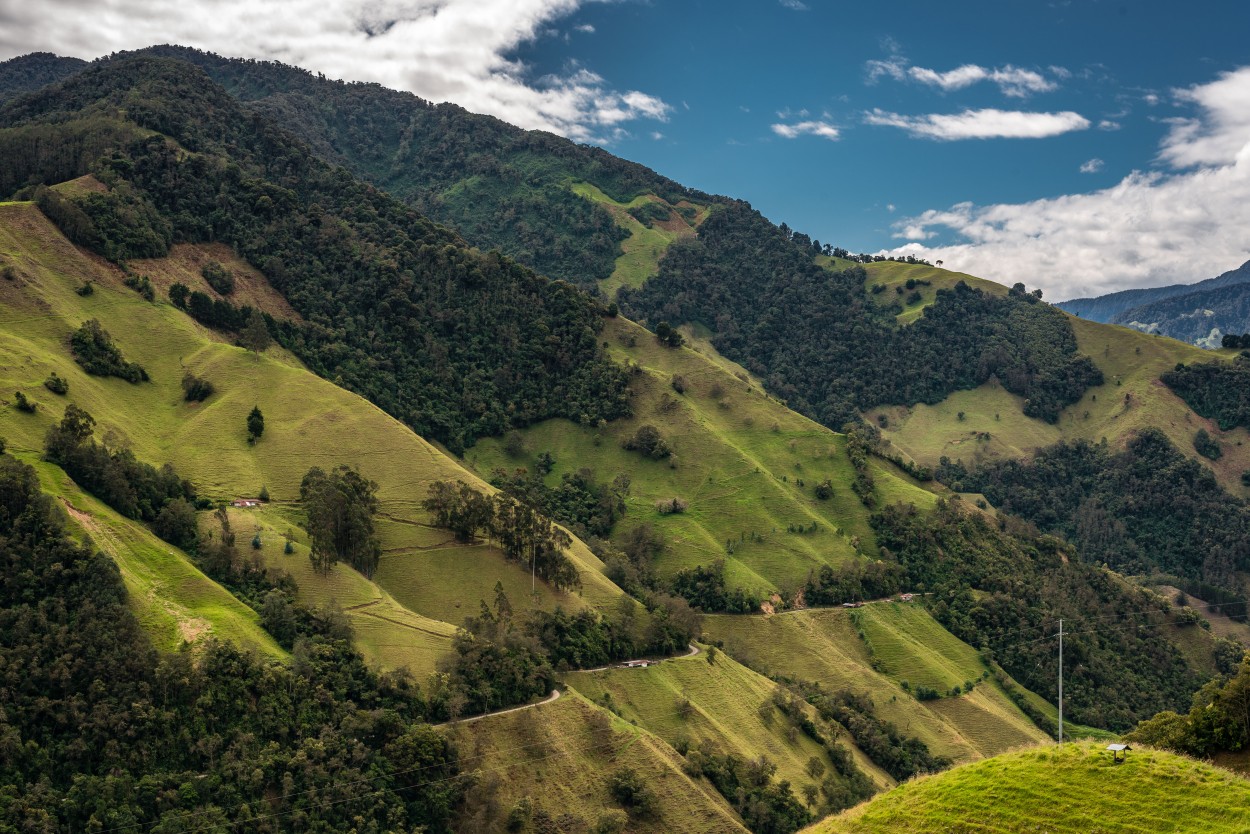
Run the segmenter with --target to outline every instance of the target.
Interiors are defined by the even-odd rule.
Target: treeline
[[[1065,620],[1065,663],[1080,671],[1064,678],[1065,711],[1077,722],[1122,731],[1146,717],[1186,702],[1204,677],[1166,637],[1168,629],[1184,626],[1167,601],[1125,582],[1116,574],[1081,562],[1072,546],[1007,515],[996,524],[958,500],[940,500],[932,513],[922,514],[912,506],[890,505],[874,515],[871,520],[884,556],[899,563],[912,590],[927,593],[926,603],[935,618],[953,634],[973,646],[987,651],[987,661],[997,661],[1014,679],[1053,703],[1056,699],[1054,636],[1058,617]]]
[[[1062,443],[1039,451],[1031,462],[1007,461],[989,464],[973,472],[944,458],[937,477],[958,491],[980,492],[999,509],[1025,518],[1045,532],[1060,535],[1075,545],[1086,562],[1104,563],[1125,574],[1169,573],[1232,591],[1240,589],[1239,572],[1250,569],[1250,506],[1224,491],[1207,467],[1186,457],[1157,429],[1145,429],[1129,440],[1123,452],[1089,442]],[[1226,609],[1231,616],[1245,619],[1245,605]]]
[[[673,243],[661,264],[659,274],[640,289],[620,292],[621,310],[653,327],[660,322],[701,322],[712,328],[715,347],[763,378],[771,391],[784,398],[791,407],[837,429],[871,407],[888,404],[937,403],[956,390],[975,388],[995,375],[1006,389],[1025,398],[1024,413],[1053,423],[1063,408],[1079,399],[1087,387],[1102,383],[1101,374],[1089,359],[1078,354],[1075,337],[1064,315],[1021,289],[1001,298],[961,284],[938,292],[936,302],[910,326],[898,327],[892,309],[880,308],[865,293],[866,274],[860,266],[834,273],[815,264],[811,243],[771,224],[745,203],[731,202],[713,212],[701,226],[697,240]]]
[[[310,830],[446,830],[464,789],[454,751],[444,737],[423,723],[429,707],[404,677],[372,673],[344,640],[301,639],[290,663],[265,663],[226,643],[210,641],[199,651],[157,655],[128,605],[122,579],[113,561],[68,539],[53,501],[40,493],[34,470],[4,455],[0,459],[0,670],[0,739],[4,739],[0,771],[0,829],[18,831],[142,829],[177,831],[206,826],[278,833],[302,826]]]
[[[90,414],[71,403],[66,408],[61,423],[49,429],[45,439],[45,459],[60,466],[83,489],[92,494],[124,516],[148,522],[161,538],[187,551],[194,551],[198,540],[196,510],[197,497],[193,485],[180,477],[168,463],[159,469],[136,459],[130,449],[111,449],[93,440],[95,421]]]
[[[136,58],[98,63],[65,82],[0,108],[0,125],[40,127],[98,107],[121,107],[133,123],[161,134],[124,143],[93,165],[92,170],[115,193],[132,194],[171,226],[173,242],[224,241],[258,267],[306,321],[280,323],[274,336],[315,371],[370,399],[420,432],[460,452],[480,437],[558,415],[589,424],[628,413],[625,373],[608,360],[597,340],[603,309],[572,286],[544,279],[495,252],[477,253],[458,238],[385,194],[318,160],[304,145],[266,119],[242,110],[238,103],[191,65],[169,60]],[[129,215],[105,207],[91,218],[97,230],[123,227]],[[20,160],[28,177],[39,175],[39,150]],[[85,210],[91,198],[71,198]]]
[[[539,468],[531,473],[521,468],[510,474],[502,469],[496,469],[492,474],[490,484],[538,509],[545,515],[567,526],[580,536],[588,535],[600,538],[609,538],[617,520],[625,515],[631,479],[627,473],[619,473],[610,484],[597,482],[593,471],[587,468],[562,474],[560,483],[552,488],[545,485],[543,477],[554,465],[554,459],[540,455]]]
[[[430,485],[428,497],[423,501],[423,507],[432,514],[435,525],[452,530],[461,541],[470,541],[480,533],[502,550],[506,558],[519,562],[557,589],[570,590],[581,586],[581,579],[575,566],[563,551],[573,542],[570,536],[532,506],[505,493],[485,495],[463,482],[437,481]]]
[[[1172,370],[1161,375],[1161,379],[1200,416],[1216,420],[1221,429],[1227,431],[1239,426],[1250,428],[1250,358],[1243,355],[1231,362],[1212,362],[1189,365],[1179,364]]]
[[[877,717],[871,697],[846,690],[826,692],[817,683],[802,686],[803,695],[826,720],[837,723],[845,727],[855,741],[855,745],[893,778],[901,782],[920,774],[940,771],[951,764],[949,759],[932,754],[923,741],[901,734],[896,726]]]
[[[1250,659],[1243,659],[1234,675],[1214,679],[1195,694],[1192,706],[1187,714],[1165,711],[1138,725],[1126,738],[1131,742],[1166,748],[1189,756],[1208,758],[1218,753],[1244,751],[1250,744]]]

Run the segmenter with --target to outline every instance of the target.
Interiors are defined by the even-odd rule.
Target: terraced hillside
[[[1124,834],[1131,832],[1185,832],[1189,834],[1240,834],[1250,825],[1250,781],[1210,765],[1170,753],[1147,749],[1132,750],[1123,764],[1114,765],[1100,743],[1023,750],[968,765],[903,785],[862,805],[807,829],[814,834],[871,834],[875,832],[1010,832],[1037,831]]]
[[[1119,445],[1132,433],[1146,427],[1160,428],[1181,451],[1194,457],[1193,436],[1203,427],[1224,446],[1225,453],[1219,461],[1203,461],[1233,494],[1244,494],[1240,474],[1250,468],[1250,432],[1244,429],[1221,431],[1214,421],[1200,418],[1158,379],[1178,363],[1204,362],[1220,356],[1231,357],[1236,351],[1208,351],[1168,338],[1070,316],[1080,352],[1090,357],[1104,374],[1104,384],[1089,389],[1078,402],[1065,409],[1055,425],[1023,415],[1020,399],[993,380],[975,389],[955,392],[938,404],[871,409],[866,418],[881,423],[883,436],[919,463],[934,466],[943,455],[970,465],[980,461],[1021,457],[1059,441],[1083,439],[1096,442],[1104,438]],[[888,290],[871,296],[884,305],[898,297],[893,287],[904,287],[908,280],[931,282],[915,288],[922,296],[899,315],[901,324],[915,319],[932,300],[937,290],[964,281],[990,292],[1006,293],[1001,285],[933,267],[887,262],[867,265],[867,287],[880,283]]]

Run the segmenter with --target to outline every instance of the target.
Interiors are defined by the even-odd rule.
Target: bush
[[[53,371],[44,382],[45,387],[54,394],[61,395],[65,395],[68,391],[68,382],[64,379],[60,377]]]
[[[28,399],[23,392],[17,391],[15,394],[15,404],[18,410],[27,413],[34,413],[37,409],[37,403]]]
[[[249,414],[246,421],[248,436],[248,442],[253,443],[262,436],[265,428],[263,414],[257,405],[252,410]]]
[[[139,293],[144,299],[150,302],[154,301],[155,297],[155,292],[149,278],[145,276],[128,275],[124,280],[125,285]]]
[[[1221,458],[1223,453],[1221,445],[1214,439],[1210,435],[1205,428],[1199,428],[1195,435],[1193,442],[1195,450],[1201,455],[1211,460],[1217,460]]]
[[[638,773],[631,768],[624,768],[612,776],[609,785],[610,795],[625,808],[631,818],[646,818],[656,811],[656,797]]]
[[[233,274],[221,264],[215,261],[209,261],[201,268],[201,274],[207,283],[218,293],[224,296],[232,294],[235,288],[235,280]]]
[[[831,498],[833,494],[833,487],[830,479],[826,479],[815,487],[815,496],[821,500],[827,500]]]
[[[671,454],[671,450],[657,428],[652,425],[648,424],[640,427],[636,432],[634,436],[628,439],[622,444],[625,449],[631,451],[638,451],[650,458],[657,460],[667,457]]]
[[[202,402],[212,395],[216,389],[210,381],[197,377],[188,370],[182,378],[182,387],[184,391],[184,400],[188,402]]]
[[[88,297],[94,294],[94,285],[91,281],[87,281],[75,290],[76,294],[82,297]]]
[[[662,500],[656,503],[655,508],[663,515],[683,513],[689,506],[688,502],[678,497],[674,496],[673,498]]]

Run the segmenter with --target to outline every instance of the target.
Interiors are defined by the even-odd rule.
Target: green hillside
[[[727,652],[772,676],[816,683],[829,692],[845,689],[869,695],[879,716],[927,744],[934,753],[959,762],[990,756],[1020,745],[1042,741],[1046,736],[1013,704],[992,679],[981,679],[987,669],[976,651],[951,635],[917,604],[871,604],[854,611],[835,609],[793,611],[773,616],[711,616],[704,621],[707,636],[723,642]],[[945,691],[971,680],[975,685],[970,693],[922,702],[901,687],[903,681]]]
[[[1033,749],[1008,754],[907,783],[862,805],[807,829],[814,834],[871,834],[875,832],[1004,832],[1044,831],[1059,834],[1127,834],[1131,832],[1184,832],[1188,834],[1243,834],[1250,826],[1250,781],[1193,759],[1150,749],[1133,749],[1123,764],[1114,765],[1100,742]]]
[[[545,482],[558,485],[563,474],[589,467],[600,481],[611,481],[620,471],[631,474],[628,512],[613,536],[617,541],[638,524],[652,524],[669,544],[657,567],[662,575],[724,558],[729,583],[760,593],[799,588],[811,570],[825,564],[839,566],[856,560],[857,551],[874,553],[874,538],[865,508],[849,487],[854,474],[845,450],[845,438],[789,410],[750,383],[691,349],[663,347],[651,333],[625,319],[612,319],[602,333],[613,357],[632,368],[633,416],[593,428],[553,420],[523,430],[524,452],[510,457],[501,440],[485,440],[466,453],[466,459],[484,479],[496,469],[535,468],[537,456],[548,451],[556,462]],[[870,463],[880,503],[905,501],[930,507],[935,497],[891,466],[874,459]],[[656,461],[621,447],[643,425],[654,425],[672,448],[672,456]],[[655,504],[676,496],[690,503],[686,512],[662,515]],[[831,480],[834,494],[826,501],[815,497],[816,486]],[[684,394],[673,389],[678,378]]]
[[[168,461],[210,499],[227,500],[268,489],[273,503],[238,517],[235,532],[265,531],[262,558],[296,578],[308,603],[344,606],[367,657],[388,667],[406,666],[420,674],[431,672],[463,617],[476,612],[479,599],[491,599],[496,581],[525,592],[510,595],[520,608],[528,607],[529,575],[492,548],[454,546],[445,532],[428,527],[420,503],[433,480],[460,479],[485,487],[454,461],[369,403],[307,372],[293,357],[274,347],[259,357],[226,342],[165,302],[147,303],[123,284],[120,271],[74,248],[30,203],[0,205],[0,256],[16,268],[16,280],[1,282],[0,391],[22,390],[40,405],[33,416],[11,407],[0,409],[0,431],[12,448],[32,456],[42,449],[43,435],[71,401],[97,418],[97,435],[128,446],[141,459],[158,465]],[[356,467],[379,484],[383,562],[374,583],[341,564],[323,578],[313,573],[301,545],[294,556],[282,556],[282,536],[293,531],[299,541],[298,483],[311,465],[330,468],[342,462]],[[128,359],[144,365],[153,381],[137,385],[85,374],[69,355],[67,339],[79,322],[96,316]],[[184,559],[174,566],[164,556],[170,549],[132,523],[113,519],[137,544],[124,550],[152,574],[135,599],[147,599],[151,586],[176,590],[187,570],[215,588]],[[538,604],[574,609],[588,603],[611,608],[622,593],[601,575],[599,561],[578,541],[570,552],[584,580],[580,597],[543,590]],[[181,606],[225,635],[238,634],[240,627],[215,611],[251,612],[231,599],[215,602],[172,596],[169,605]],[[184,403],[180,381],[186,369],[214,383],[217,392],[204,403]],[[192,248],[165,260],[144,262],[154,273],[175,274],[203,255]],[[256,445],[248,445],[243,418],[257,404],[266,417],[266,433]],[[53,394],[41,384],[53,371],[70,383],[65,398]],[[76,497],[69,499],[98,518],[111,518],[98,502],[85,503]],[[247,643],[273,646],[254,624]],[[74,291],[90,280],[95,293],[84,297]],[[160,634],[157,642],[171,646],[169,635]],[[458,570],[432,569],[439,564],[458,566]],[[430,550],[441,563],[424,560]]]
[[[654,795],[654,814],[630,819],[626,830],[644,832],[746,832],[729,805],[706,780],[692,778],[684,771],[682,757],[656,735],[590,703],[575,691],[567,691],[557,701],[516,712],[448,725],[443,730],[459,750],[463,769],[478,773],[469,792],[464,830],[498,830],[516,812],[523,826],[511,830],[544,831],[542,819],[593,826],[623,807],[609,792],[613,776],[630,769],[644,780]]]
[[[817,778],[808,770],[811,758],[821,761],[823,774],[836,774],[835,766],[824,747],[804,733],[792,731],[793,720],[773,705],[773,698],[782,691],[777,684],[720,653],[709,663],[705,650],[696,655],[670,659],[646,669],[617,668],[573,673],[566,677],[568,684],[595,703],[608,705],[622,716],[664,739],[669,744],[699,749],[705,744],[720,754],[728,753],[747,761],[763,756],[777,766],[776,778],[789,781],[799,795],[806,784],[819,789],[824,777]],[[878,790],[894,783],[891,778],[855,747],[844,729],[829,727],[829,735],[847,749],[856,765]],[[804,702],[800,708],[809,719],[817,719],[815,710]]]
[[[1193,436],[1203,427],[1224,446],[1224,455],[1219,461],[1202,460],[1234,494],[1245,494],[1240,474],[1250,468],[1250,435],[1244,427],[1221,432],[1215,421],[1200,418],[1158,379],[1178,363],[1195,363],[1235,355],[1236,351],[1207,351],[1175,340],[1122,327],[1069,317],[1081,353],[1090,357],[1103,373],[1105,382],[1086,391],[1079,401],[1065,409],[1056,424],[1024,416],[1020,397],[1008,392],[994,379],[972,390],[957,391],[936,405],[892,406],[870,409],[865,416],[875,422],[884,418],[883,436],[919,463],[934,466],[943,455],[970,465],[984,461],[1022,457],[1061,440],[1107,440],[1120,445],[1132,433],[1147,426],[1161,429],[1178,449],[1194,457]],[[916,287],[924,299],[899,315],[900,322],[913,321],[932,300],[937,290],[964,281],[990,292],[1006,292],[1001,285],[933,267],[886,262],[866,265],[866,287],[881,283],[890,289],[873,297],[891,302],[896,296],[892,287],[904,286],[907,280],[927,280],[932,285]]]

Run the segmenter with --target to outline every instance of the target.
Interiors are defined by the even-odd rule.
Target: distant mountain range
[[[1128,290],[1095,297],[1059,302],[1057,306],[1073,314],[1096,322],[1125,325],[1150,333],[1158,333],[1207,348],[1219,347],[1223,334],[1250,332],[1250,260],[1239,268],[1194,284],[1180,284],[1154,288]]]

